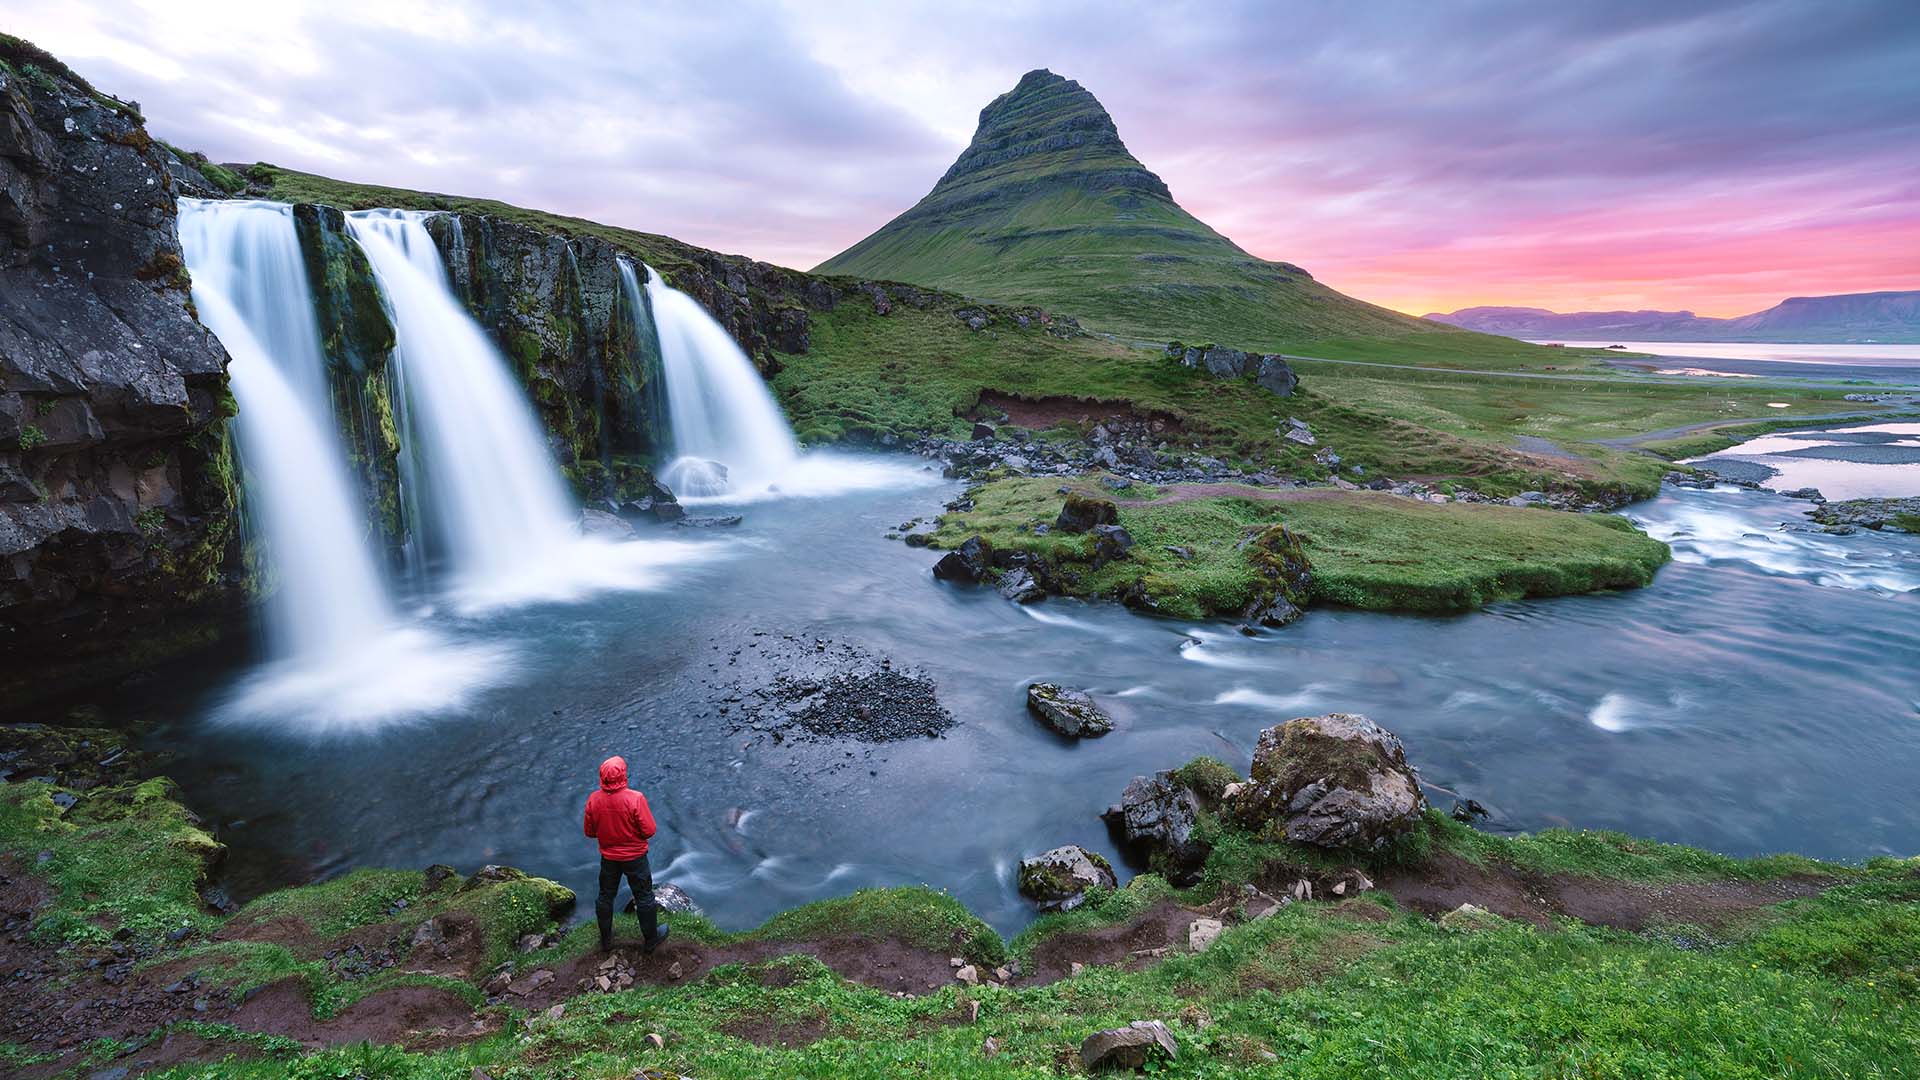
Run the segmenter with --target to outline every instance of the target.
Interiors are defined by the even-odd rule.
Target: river
[[[1022,609],[985,590],[939,584],[928,573],[936,554],[883,538],[900,521],[934,512],[960,488],[900,458],[859,463],[893,487],[744,504],[739,528],[660,531],[701,550],[653,588],[465,616],[417,597],[416,616],[439,633],[497,656],[496,687],[448,709],[353,730],[224,721],[251,661],[210,657],[132,687],[115,715],[168,717],[153,742],[179,755],[170,770],[232,849],[225,880],[237,895],[362,866],[510,863],[590,891],[597,857],[579,831],[579,813],[602,756],[623,753],[662,823],[653,860],[657,878],[686,887],[724,926],[745,927],[793,904],[866,886],[924,883],[947,889],[1004,931],[1032,918],[1012,879],[1019,858],[1068,841],[1118,855],[1098,816],[1133,776],[1211,753],[1244,770],[1259,730],[1294,716],[1337,710],[1364,712],[1399,733],[1442,808],[1456,792],[1489,806],[1495,829],[1608,828],[1740,854],[1787,850],[1843,860],[1920,851],[1920,596],[1920,547],[1909,538],[1779,531],[1808,505],[1750,489],[1674,490],[1631,509],[1631,517],[1677,549],[1653,586],[1636,592],[1513,603],[1450,618],[1321,609],[1287,629],[1247,639],[1227,623],[1186,624],[1058,598]],[[794,658],[830,659],[849,647],[930,676],[957,723],[943,738],[878,744],[800,741],[735,728],[739,697]],[[1119,718],[1112,735],[1074,745],[1045,732],[1023,710],[1023,686],[1039,678],[1092,688]]]

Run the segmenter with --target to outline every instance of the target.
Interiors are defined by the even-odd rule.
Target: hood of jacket
[[[621,756],[614,756],[604,760],[599,769],[600,782],[603,790],[610,792],[617,792],[626,788],[628,780],[627,765]]]

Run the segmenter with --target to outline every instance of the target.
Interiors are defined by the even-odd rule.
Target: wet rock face
[[[1106,859],[1077,845],[1066,845],[1022,861],[1019,874],[1019,886],[1022,894],[1038,902],[1041,911],[1065,911],[1074,909],[1084,902],[1088,890],[1095,887],[1113,888],[1117,886],[1117,879]]]
[[[618,248],[592,237],[561,237],[498,218],[448,213],[429,217],[427,226],[440,250],[455,292],[494,339],[539,415],[556,455],[580,492],[587,497],[637,498],[653,480],[643,468],[620,466],[622,456],[652,454],[668,445],[661,367],[651,313],[643,290],[635,311],[622,284]],[[635,274],[644,281],[644,270],[635,259]]]
[[[1053,683],[1042,682],[1030,685],[1027,690],[1027,708],[1047,727],[1059,734],[1074,738],[1104,735],[1112,730],[1113,720],[1083,691],[1068,689]]]
[[[74,657],[227,593],[234,584],[235,495],[230,455],[221,422],[230,410],[223,347],[193,317],[177,235],[174,183],[161,148],[151,142],[134,108],[107,99],[25,44],[0,44],[10,68],[0,68],[0,652],[24,662],[40,654]],[[15,690],[10,673],[0,673],[0,688]],[[34,689],[51,689],[50,678],[35,677]]]
[[[1262,732],[1256,747],[1250,780],[1227,800],[1233,816],[1247,827],[1315,846],[1363,851],[1375,849],[1415,826],[1427,805],[1399,738],[1362,715],[1337,713],[1296,719]]]

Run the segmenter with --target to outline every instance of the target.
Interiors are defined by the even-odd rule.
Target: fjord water
[[[682,565],[667,588],[501,612],[460,632],[514,647],[522,667],[512,682],[419,726],[318,743],[184,722],[169,737],[180,779],[229,845],[229,881],[239,892],[362,866],[515,864],[591,893],[597,863],[577,818],[601,757],[623,753],[662,823],[653,858],[656,878],[685,886],[725,926],[747,926],[793,904],[870,885],[930,884],[948,889],[1004,930],[1032,917],[1012,882],[1018,858],[1069,841],[1119,856],[1098,817],[1133,777],[1210,753],[1244,770],[1259,730],[1294,716],[1337,710],[1363,711],[1399,733],[1443,809],[1456,791],[1492,808],[1494,829],[1609,828],[1736,853],[1792,851],[1843,859],[1920,851],[1920,807],[1910,795],[1920,750],[1920,548],[1890,536],[1782,533],[1809,505],[1750,490],[1673,491],[1631,509],[1636,521],[1675,540],[1677,559],[1644,591],[1513,603],[1450,618],[1319,609],[1289,628],[1247,639],[1227,623],[1189,624],[1058,599],[1019,608],[987,590],[939,584],[927,572],[938,554],[883,539],[900,521],[937,511],[960,487],[923,471],[916,487],[744,504],[742,527],[696,534],[714,558]],[[742,720],[741,707],[779,665],[767,653],[829,656],[844,643],[929,674],[958,723],[944,738],[877,745],[773,738]],[[1042,678],[1095,689],[1120,721],[1113,735],[1072,745],[1049,734],[1024,713],[1023,686]],[[157,715],[193,715],[184,679],[166,702],[143,690]],[[924,463],[898,458],[872,463],[902,471]]]
[[[661,480],[678,494],[695,498],[762,491],[787,472],[800,456],[795,438],[764,380],[728,332],[691,297],[670,287],[648,266],[645,286],[658,336],[666,386],[674,458],[661,473]],[[635,271],[624,259],[619,266],[625,282],[631,289]]]
[[[274,587],[267,605],[267,629],[279,658],[329,658],[351,650],[385,627],[392,615],[366,536],[366,525],[353,496],[332,411],[315,310],[290,206],[272,202],[184,200],[180,203],[180,239],[199,316],[231,354],[229,374],[239,413],[236,424],[250,522],[259,530]]]

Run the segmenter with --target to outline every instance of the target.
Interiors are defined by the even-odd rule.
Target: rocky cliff
[[[41,654],[79,660],[115,639],[220,598],[234,581],[237,517],[232,462],[222,420],[233,411],[225,380],[226,352],[194,318],[175,227],[175,190],[166,152],[148,137],[136,106],[102,95],[51,57],[18,39],[0,38],[0,649],[17,672]],[[0,675],[0,700],[10,697],[22,676]],[[166,633],[177,634],[185,624],[170,618]]]

